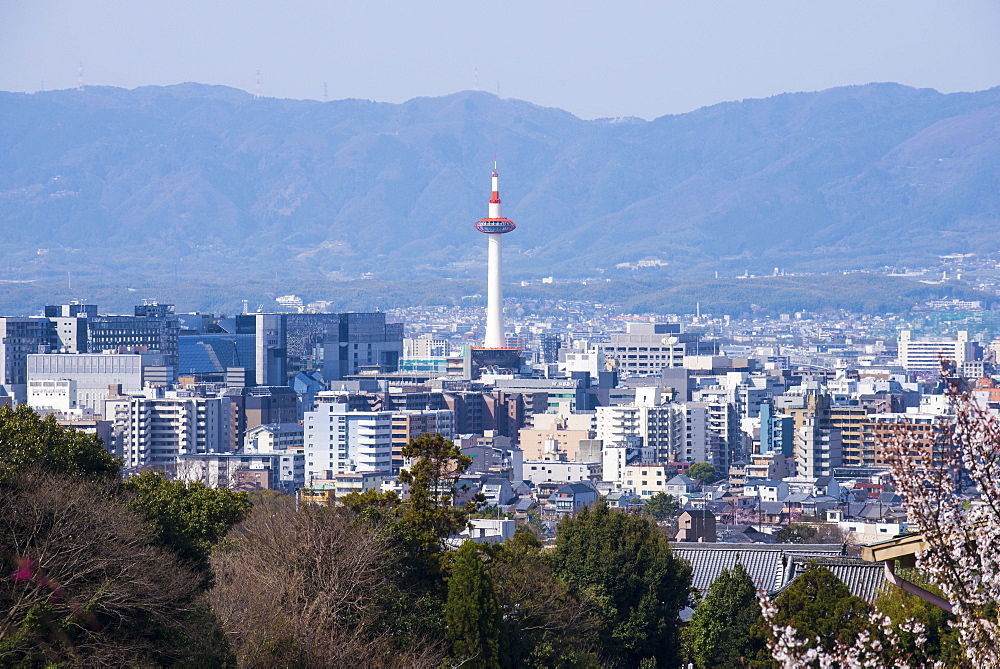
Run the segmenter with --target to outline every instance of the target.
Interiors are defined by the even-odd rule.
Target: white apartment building
[[[648,499],[659,492],[667,493],[666,485],[675,475],[674,469],[660,465],[648,463],[637,463],[625,467],[620,482],[623,489],[631,490],[643,499]]]
[[[281,491],[291,495],[304,486],[304,456],[302,452],[286,451],[271,453],[237,453],[182,455],[178,456],[177,477],[188,482],[201,482],[212,488],[229,488],[256,487]]]
[[[637,388],[635,404],[597,407],[597,438],[603,442],[604,448],[627,446],[630,437],[641,439],[641,446],[652,450],[652,462],[713,462],[713,445],[717,450],[718,432],[713,427],[713,421],[718,422],[720,418],[718,411],[714,411],[712,403],[696,402],[674,403],[663,404],[659,388]]]
[[[524,479],[531,481],[533,485],[550,482],[581,482],[601,480],[601,463],[586,463],[547,461],[524,461],[523,466]]]
[[[245,432],[244,452],[251,453],[261,452],[268,453],[279,451],[295,450],[302,451],[304,447],[304,427],[298,423],[275,423],[259,425],[249,429]]]
[[[942,358],[953,361],[960,366],[975,357],[975,343],[969,340],[968,331],[959,331],[956,338],[913,338],[911,330],[901,330],[898,341],[898,361],[907,371],[936,373],[940,371],[940,362]]]
[[[348,405],[340,403],[319,404],[314,411],[306,412],[304,418],[304,447],[306,458],[305,481],[332,479],[337,473],[360,472],[381,472],[390,473],[392,469],[392,420],[393,412],[349,411]]]
[[[602,345],[605,359],[616,361],[617,369],[625,376],[643,376],[657,374],[664,368],[684,366],[684,355],[696,355],[699,351],[699,335],[681,332],[681,325],[674,323],[652,323],[630,322],[626,324],[626,333],[611,333],[611,343]]]
[[[107,418],[113,420],[113,436],[116,453],[123,458],[125,467],[137,467],[153,465],[168,465],[176,463],[178,456],[222,452],[229,448],[229,399],[218,397],[200,397],[186,396],[179,392],[170,392],[163,396],[152,390],[141,396],[135,396],[107,401]]]

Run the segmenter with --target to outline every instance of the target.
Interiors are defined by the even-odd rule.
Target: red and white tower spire
[[[502,235],[512,231],[517,227],[514,222],[502,216],[498,185],[498,174],[495,160],[492,175],[492,192],[487,217],[479,220],[475,225],[477,230],[489,236],[488,257],[487,317],[484,347],[488,349],[505,348],[503,313],[502,278]]]

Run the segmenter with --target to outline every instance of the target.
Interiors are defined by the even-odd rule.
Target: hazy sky
[[[691,0],[570,2],[562,0],[452,1],[307,0],[272,2],[245,0],[0,0],[0,90],[25,91],[76,87],[78,64],[83,63],[85,84],[129,87],[195,81],[255,90],[255,71],[260,70],[264,96],[323,99],[325,81],[328,99],[359,98],[398,102],[419,96],[437,96],[474,87],[477,70],[479,89],[565,109],[581,117],[636,116],[647,118],[687,111],[716,102],[875,81],[891,81],[948,92],[978,90],[1000,85],[1000,1],[834,0]]]

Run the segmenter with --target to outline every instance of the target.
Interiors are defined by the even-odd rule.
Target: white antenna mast
[[[82,92],[84,87],[83,78],[83,66],[81,61],[78,70],[78,82],[77,91]]]
[[[255,100],[259,100],[262,98],[261,85],[261,81],[260,70],[256,70],[256,82],[254,98]]]

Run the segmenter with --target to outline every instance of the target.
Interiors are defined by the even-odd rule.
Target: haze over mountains
[[[94,87],[30,94],[0,93],[0,279],[68,282],[68,271],[80,287],[94,281],[131,286],[165,274],[192,286],[220,286],[268,276],[285,282],[350,280],[369,273],[377,279],[478,278],[485,273],[485,240],[471,225],[485,213],[493,154],[498,154],[504,212],[520,225],[504,242],[507,278],[622,276],[617,264],[658,259],[672,276],[709,276],[709,272],[850,269],[914,262],[948,253],[993,253],[1000,248],[1000,89],[947,95],[888,83],[727,103],[651,121],[628,119],[584,121],[566,112],[472,91],[393,104],[351,100],[326,102],[262,99],[225,87],[185,84],[130,90]]]

